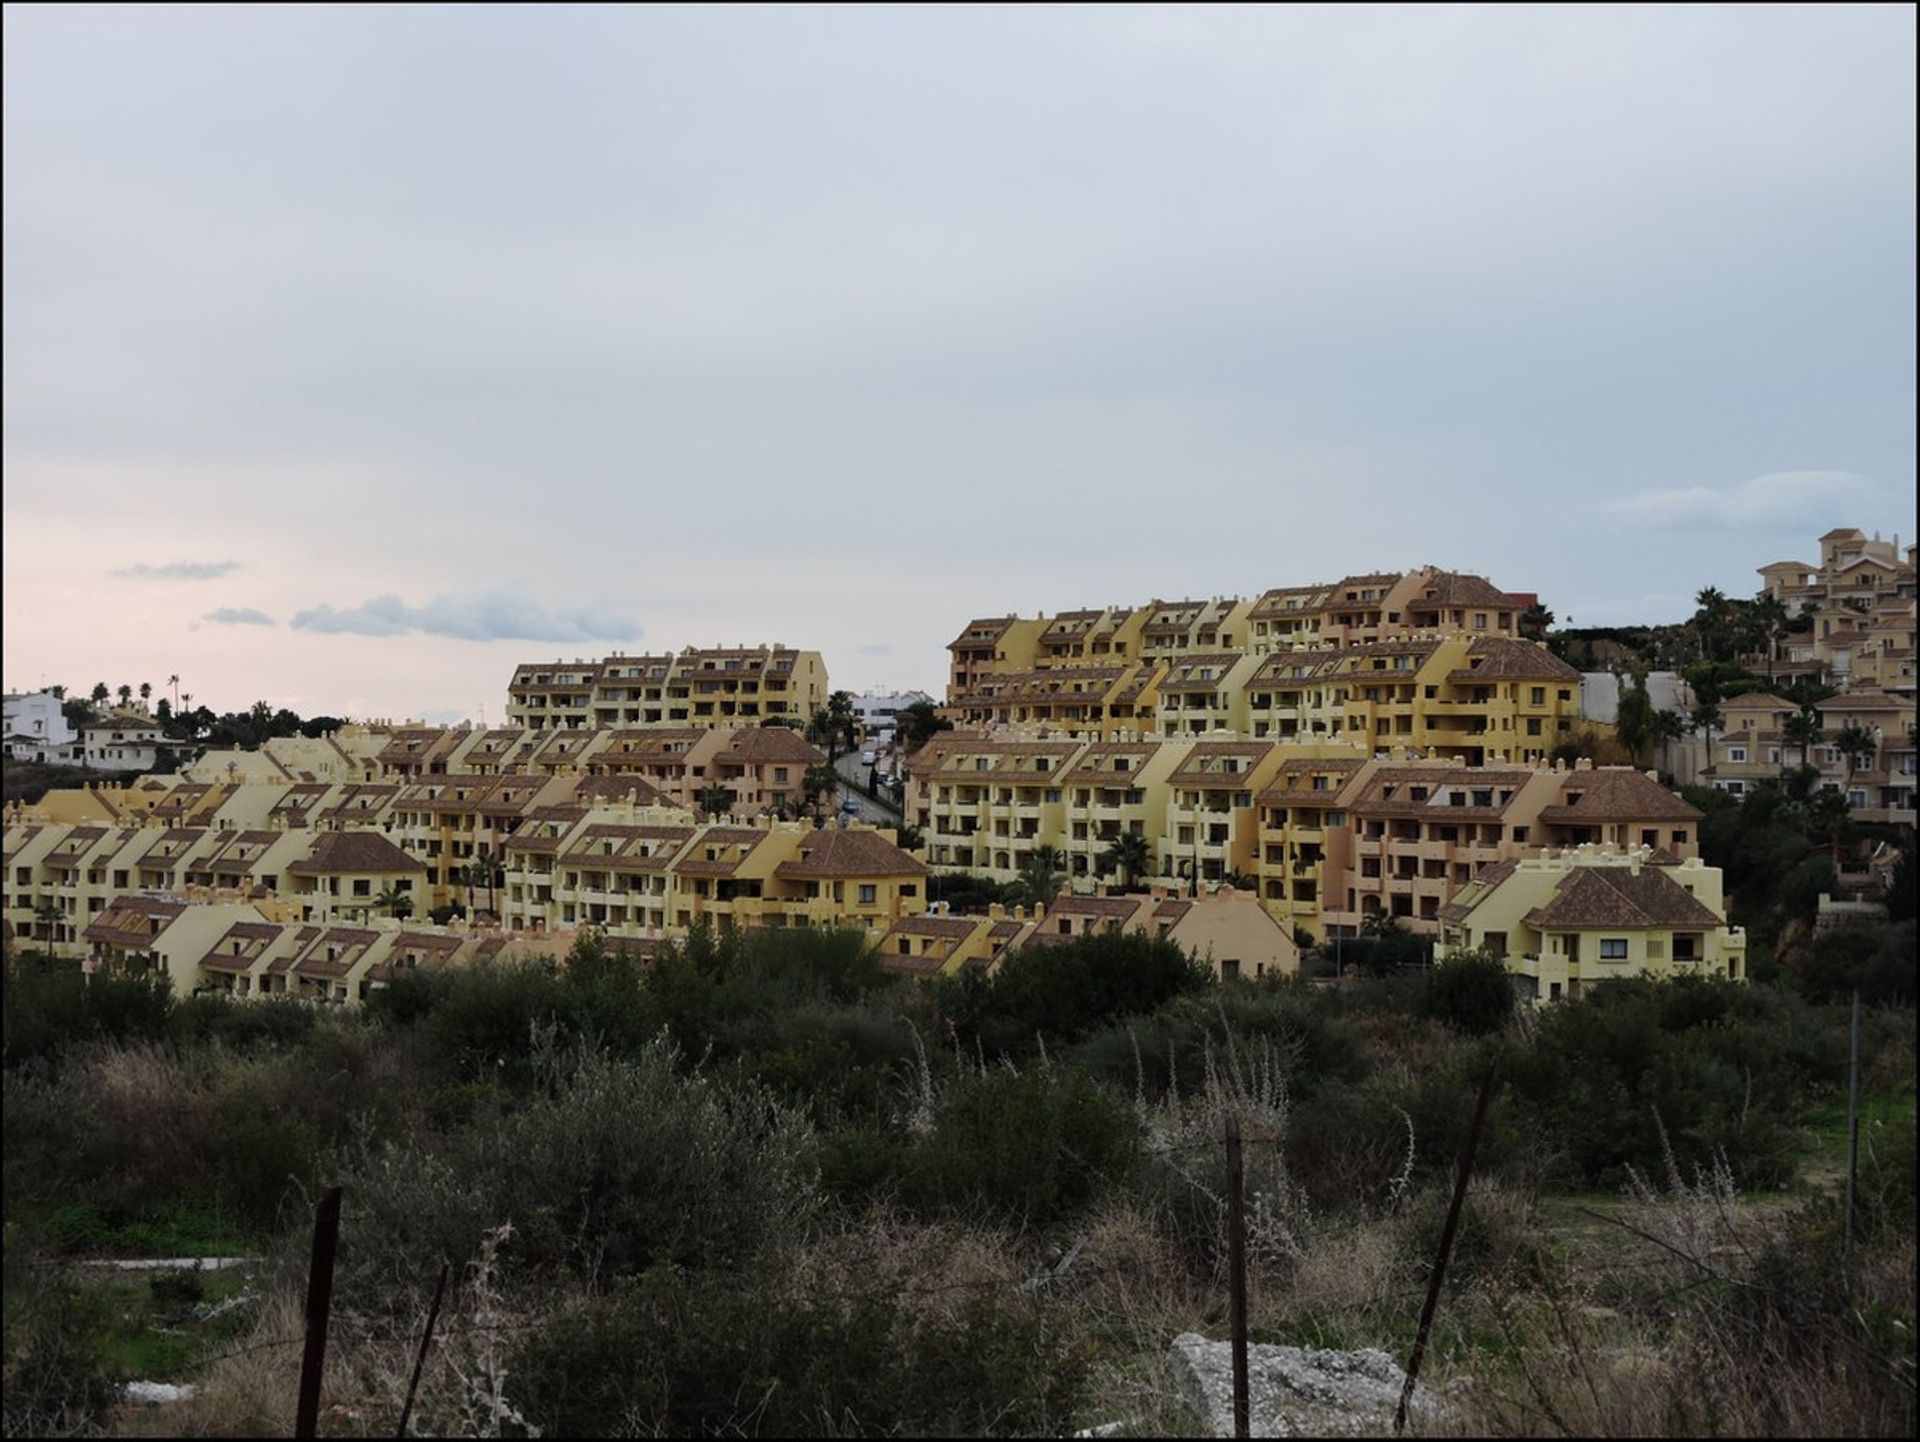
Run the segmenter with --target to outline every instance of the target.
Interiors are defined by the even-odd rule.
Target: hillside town
[[[643,955],[695,928],[852,928],[905,975],[991,970],[1011,950],[1092,928],[1172,937],[1221,975],[1293,975],[1311,955],[1389,929],[1423,940],[1429,960],[1463,944],[1503,954],[1521,995],[1546,1002],[1622,974],[1745,976],[1745,939],[1701,850],[1701,811],[1676,788],[1704,785],[1736,797],[1804,770],[1812,792],[1842,798],[1850,819],[1886,836],[1914,826],[1914,549],[1840,528],[1820,538],[1820,564],[1760,567],[1765,649],[1738,659],[1759,682],[1701,701],[1715,671],[1627,676],[1643,697],[1664,678],[1668,705],[1623,737],[1620,672],[1584,674],[1555,652],[1541,598],[1434,566],[1226,598],[972,619],[951,640],[947,695],[834,693],[822,653],[777,644],[520,664],[508,682],[505,726],[436,726],[363,719],[241,747],[205,747],[131,690],[73,725],[71,703],[47,691],[6,697],[8,760],[79,763],[85,783],[9,804],[4,835],[8,936],[97,967],[154,967],[183,994],[295,995],[355,1006],[402,968],[456,966],[505,952],[559,956],[588,931]],[[1862,830],[1839,860],[1851,902],[1870,901],[1891,849]],[[1488,923],[1525,882],[1527,924]],[[984,887],[964,914],[939,894],[956,879]]]

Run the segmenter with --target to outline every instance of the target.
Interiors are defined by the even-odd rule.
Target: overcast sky
[[[1484,573],[1580,624],[1679,619],[1701,585],[1751,595],[1760,564],[1811,557],[1828,527],[1915,531],[1915,14],[1910,6],[1808,8],[804,10],[8,7],[4,23],[4,680],[9,687],[166,679],[223,710],[262,698],[306,712],[499,720],[515,660],[767,640],[823,650],[835,686],[942,686],[948,642],[972,615],[1223,594],[1431,562]]]

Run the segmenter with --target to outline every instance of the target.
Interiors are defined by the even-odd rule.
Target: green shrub
[[[704,1074],[682,1074],[678,1049],[663,1039],[624,1060],[585,1046],[543,1055],[532,1063],[540,1078],[536,1092],[505,1114],[478,1113],[428,1154],[390,1144],[364,1149],[345,1166],[342,1180],[362,1219],[342,1240],[342,1265],[372,1287],[415,1272],[425,1259],[468,1260],[485,1230],[511,1220],[517,1231],[506,1257],[517,1264],[626,1272],[663,1262],[700,1266],[737,1263],[790,1235],[810,1212],[815,1194],[812,1138],[805,1122],[756,1091],[729,1088]]]
[[[508,1367],[508,1392],[517,1409],[548,1435],[1061,1435],[1073,1421],[1088,1378],[1088,1358],[1063,1324],[1038,1303],[1005,1286],[966,1291],[936,1307],[915,1296],[915,1275],[882,1266],[859,1276],[799,1277],[758,1269],[741,1276],[656,1269],[532,1333]]]
[[[1047,1227],[1087,1206],[1106,1187],[1127,1177],[1139,1159],[1139,1126],[1131,1110],[1081,1072],[1034,1068],[1023,1072],[1001,1069],[957,1079],[940,1098],[931,1135],[914,1147],[902,1185],[904,1196],[923,1212],[987,1218],[1014,1225]]]
[[[1424,1005],[1426,1015],[1445,1022],[1468,1036],[1481,1036],[1501,1029],[1512,1015],[1515,1002],[1513,984],[1501,959],[1473,952],[1452,957],[1436,965],[1427,975]]]

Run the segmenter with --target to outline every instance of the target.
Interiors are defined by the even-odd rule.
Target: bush
[[[821,1277],[762,1267],[742,1276],[654,1269],[530,1335],[508,1368],[509,1393],[518,1410],[548,1435],[947,1435],[1062,1435],[1072,1423],[1087,1380],[1087,1354],[1053,1313],[1007,1286],[966,1288],[937,1306],[916,1294],[917,1272],[869,1263],[856,1274],[837,1271]]]
[[[1452,957],[1434,967],[1428,975],[1423,1008],[1428,1016],[1443,1021],[1469,1036],[1486,1035],[1503,1027],[1513,1013],[1515,998],[1513,984],[1501,959],[1475,952]]]
[[[1070,1042],[1120,1017],[1150,1012],[1178,996],[1207,989],[1211,979],[1207,970],[1176,945],[1136,933],[1086,935],[1046,947],[1028,947],[1004,960],[990,980],[974,972],[941,984],[938,1001],[941,1013],[961,1035],[998,1054],[1030,1055],[1043,1035]]]
[[[584,1046],[543,1054],[532,1063],[540,1079],[535,1094],[501,1116],[482,1111],[427,1154],[393,1145],[365,1150],[345,1167],[342,1182],[362,1213],[358,1225],[343,1233],[342,1266],[372,1289],[414,1272],[428,1259],[465,1262],[485,1230],[511,1220],[517,1232],[508,1257],[530,1265],[625,1272],[664,1262],[690,1266],[735,1265],[791,1235],[811,1210],[815,1194],[810,1131],[801,1119],[752,1090],[730,1088],[702,1074],[681,1075],[678,1048],[661,1039],[627,1060]]]
[[[1021,1072],[1005,1069],[959,1078],[940,1100],[931,1135],[912,1150],[902,1182],[902,1195],[925,1214],[943,1213],[1044,1228],[1085,1207],[1108,1185],[1127,1177],[1139,1158],[1139,1124],[1127,1108],[1081,1072],[1036,1068]]]

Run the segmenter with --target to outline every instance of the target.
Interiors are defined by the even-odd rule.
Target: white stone
[[[1343,1351],[1261,1344],[1249,1346],[1250,1431],[1256,1437],[1385,1435],[1390,1432],[1406,1375],[1388,1353],[1375,1349]],[[1171,1348],[1174,1371],[1187,1398],[1215,1436],[1233,1436],[1233,1378],[1230,1342],[1213,1342],[1192,1332],[1176,1336]],[[1413,1411],[1431,1417],[1444,1408],[1435,1394],[1420,1386],[1412,1402]]]

